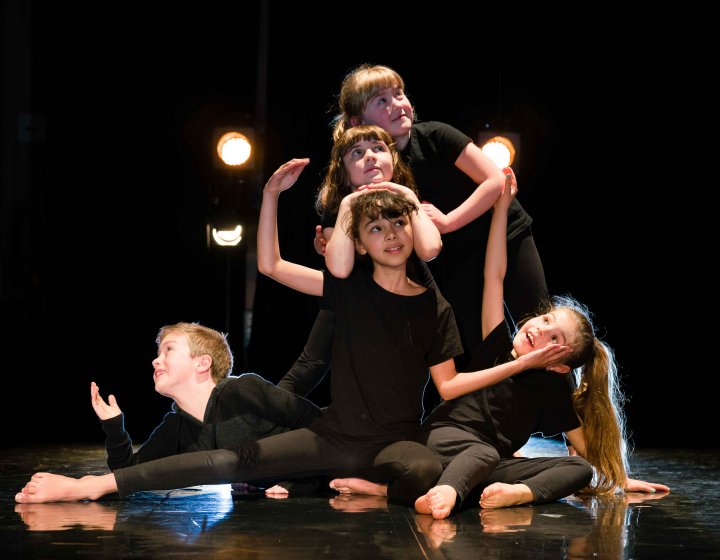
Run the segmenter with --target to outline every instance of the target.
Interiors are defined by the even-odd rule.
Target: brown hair
[[[381,189],[374,189],[366,191],[367,193],[357,197],[353,202],[349,216],[351,223],[347,229],[355,241],[360,241],[359,225],[362,217],[367,217],[374,220],[380,217],[391,220],[403,216],[408,216],[412,213],[418,211],[418,207],[415,203],[392,191]]]
[[[541,313],[566,311],[576,324],[576,329],[569,344],[573,351],[562,362],[573,369],[577,387],[573,394],[573,405],[581,421],[586,442],[586,458],[595,468],[595,477],[591,486],[596,493],[612,493],[625,487],[628,467],[627,455],[626,424],[623,408],[625,399],[620,386],[617,366],[612,349],[596,337],[591,314],[587,307],[568,296],[555,296],[543,306]]]
[[[388,66],[367,64],[367,63],[357,67],[346,75],[342,83],[338,101],[340,113],[334,118],[333,139],[336,140],[351,127],[350,119],[361,115],[369,102],[378,92],[390,87],[398,87],[404,90],[405,86],[404,81],[398,73]]]
[[[383,128],[373,125],[360,125],[351,128],[335,140],[332,148],[330,162],[316,199],[316,210],[321,214],[326,212],[336,213],[343,198],[353,191],[353,187],[350,183],[343,159],[349,149],[359,141],[380,141],[388,145],[393,161],[393,171],[392,182],[405,186],[417,193],[417,188],[411,170],[400,158],[393,138]]]

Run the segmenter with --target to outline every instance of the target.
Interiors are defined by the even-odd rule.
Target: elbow
[[[257,264],[257,268],[260,273],[267,276],[272,277],[275,271],[275,267],[273,263],[267,262],[262,259],[258,259]]]
[[[437,243],[430,247],[424,248],[416,252],[418,257],[422,260],[426,262],[432,261],[434,259],[439,255],[443,247],[442,242],[439,238]]]
[[[325,256],[325,262],[326,268],[335,278],[346,279],[351,274],[354,263],[354,259],[345,258],[345,254],[341,253],[338,257],[338,252],[336,248],[330,247]]]
[[[438,389],[438,393],[442,399],[442,400],[447,401],[452,400],[458,396],[456,392],[449,389],[445,387],[439,387]]]
[[[353,268],[348,266],[335,264],[328,261],[326,261],[326,265],[329,272],[335,277],[340,279],[344,279],[348,278]]]

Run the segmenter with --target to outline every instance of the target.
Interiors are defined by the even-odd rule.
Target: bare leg
[[[497,508],[523,504],[530,503],[534,501],[534,495],[528,486],[522,483],[510,484],[497,482],[490,485],[483,490],[480,500],[480,506],[483,508]]]
[[[118,491],[114,475],[110,473],[105,475],[89,475],[79,479],[48,473],[41,472],[33,475],[31,479],[15,497],[16,502],[23,503],[37,503],[67,501],[95,500],[106,494]]]
[[[418,498],[415,503],[415,508],[418,513],[431,514],[436,519],[442,519],[449,516],[456,504],[457,496],[457,491],[452,487],[448,485],[441,485],[433,488],[426,494]]]
[[[387,484],[374,483],[360,478],[346,478],[342,479],[333,479],[329,484],[330,488],[335,490],[342,494],[362,494],[367,495],[387,497]]]

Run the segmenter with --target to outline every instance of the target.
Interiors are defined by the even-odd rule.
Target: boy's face
[[[194,379],[196,374],[195,361],[191,356],[186,334],[170,333],[162,340],[158,349],[158,355],[153,361],[155,390],[162,395],[174,398],[177,388],[185,386]]]
[[[393,175],[393,159],[389,148],[384,142],[376,140],[360,140],[348,149],[343,158],[343,162],[351,185],[354,188],[364,185],[391,180]]]

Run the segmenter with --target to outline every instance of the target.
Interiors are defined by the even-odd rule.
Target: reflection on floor
[[[293,559],[310,558],[429,559],[502,558],[570,558],[629,559],[720,558],[720,455],[709,451],[636,451],[631,462],[638,477],[670,485],[673,492],[665,495],[630,495],[604,498],[570,497],[552,504],[488,510],[472,508],[440,521],[415,513],[410,509],[375,497],[327,495],[275,500],[228,485],[196,487],[168,492],[142,492],[123,501],[113,496],[97,502],[42,504],[15,504],[14,496],[33,472],[42,470],[72,475],[105,473],[104,452],[100,446],[70,446],[3,450],[0,471],[0,500],[2,504],[0,531],[0,558],[20,558],[216,558]],[[535,440],[526,449],[526,455],[558,454],[557,443]]]

